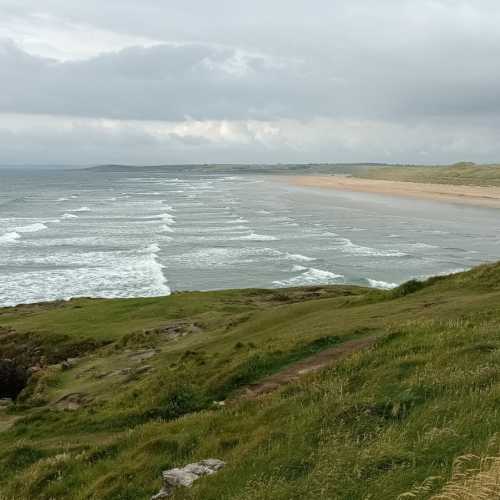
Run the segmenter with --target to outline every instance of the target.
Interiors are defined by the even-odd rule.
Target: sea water
[[[409,279],[454,272],[500,258],[500,210],[472,206],[322,189],[300,188],[272,176],[205,174],[184,169],[153,171],[103,172],[87,170],[0,170],[0,306],[77,297],[141,297],[166,295],[175,290],[207,290],[250,287],[279,287],[347,283],[388,289]]]

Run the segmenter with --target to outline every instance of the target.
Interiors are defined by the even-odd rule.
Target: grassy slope
[[[427,498],[448,480],[454,459],[466,453],[484,454],[500,452],[493,439],[500,426],[500,263],[443,279],[434,279],[415,292],[411,286],[390,293],[350,287],[272,291],[252,290],[177,294],[167,298],[102,301],[79,298],[68,303],[0,310],[0,358],[11,352],[16,342],[34,354],[18,358],[30,360],[41,353],[55,363],[69,352],[85,353],[77,367],[65,372],[53,365],[42,372],[20,398],[18,406],[0,414],[0,491],[7,498],[65,498],[144,499],[159,489],[161,470],[207,457],[226,459],[228,467],[216,476],[199,481],[191,490],[179,490],[174,498],[235,499],[361,498],[392,499],[432,476],[437,477],[418,498]],[[235,393],[239,387],[342,340],[373,334],[381,336],[375,347],[261,399],[217,407],[212,402]],[[86,406],[74,411],[62,410],[57,401],[67,393],[81,393]],[[140,362],[140,353],[153,347],[158,354]],[[175,340],[169,336],[169,327],[189,333]],[[152,367],[146,374],[139,369],[146,363]]]
[[[450,166],[392,166],[378,167],[360,170],[355,170],[354,176],[372,179],[443,184],[485,186],[500,186],[500,166],[495,165],[489,166],[482,166],[470,164],[458,164]]]

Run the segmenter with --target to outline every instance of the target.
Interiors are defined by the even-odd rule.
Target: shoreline
[[[274,176],[276,179],[298,187],[331,189],[343,191],[359,192],[408,198],[415,198],[493,208],[500,208],[500,187],[491,187],[460,185],[424,183],[368,179],[342,176],[332,176],[312,175],[284,176]]]

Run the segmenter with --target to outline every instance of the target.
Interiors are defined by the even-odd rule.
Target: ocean
[[[273,176],[210,174],[184,168],[147,171],[147,168],[120,172],[85,170],[0,170],[0,307],[75,297],[141,297],[166,295],[174,291],[261,287],[269,288],[346,283],[383,288],[390,288],[410,279],[459,271],[500,257],[500,210],[455,204],[292,186]]]

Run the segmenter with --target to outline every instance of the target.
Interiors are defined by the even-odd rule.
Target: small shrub
[[[27,467],[35,463],[46,456],[45,453],[35,448],[28,446],[22,446],[15,448],[7,453],[3,461],[3,464],[5,468],[12,471],[16,471]]]
[[[426,283],[414,279],[409,281],[402,284],[396,288],[391,291],[391,298],[400,298],[414,293],[426,287]]]

